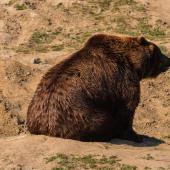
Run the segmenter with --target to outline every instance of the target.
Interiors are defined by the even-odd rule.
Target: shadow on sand
[[[113,139],[109,142],[112,144],[122,145],[123,144],[129,145],[137,147],[152,147],[157,146],[166,142],[160,139],[154,138],[156,137],[151,137],[144,135],[139,135],[143,137],[143,142],[139,143],[134,143],[136,142],[125,140],[119,139],[115,138],[117,139]]]

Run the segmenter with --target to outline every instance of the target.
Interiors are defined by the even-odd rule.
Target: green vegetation
[[[166,34],[165,32],[161,27],[157,26],[153,27],[154,26],[150,25],[147,19],[143,19],[145,20],[140,20],[138,25],[138,29],[139,29],[141,34],[145,34],[146,35],[150,38],[153,39],[155,36],[158,40],[159,39],[165,38]]]
[[[23,10],[27,9],[27,6],[25,4],[21,4],[20,6],[20,4],[16,4],[15,7],[17,10]]]
[[[144,157],[142,158],[148,160],[153,160],[155,158],[149,154],[148,154]]]
[[[99,5],[102,9],[103,10],[105,10],[109,8],[111,4],[112,0],[98,0],[97,3],[98,1]]]
[[[57,51],[59,51],[63,49],[65,47],[62,44],[58,45],[49,45],[56,37],[56,36],[60,34],[62,30],[63,29],[59,27],[59,28],[52,32],[53,31],[43,32],[37,31],[32,34],[28,42],[28,43],[25,44],[21,44],[16,50],[16,52],[29,53],[33,51],[35,51],[39,52],[44,53],[50,50]]]
[[[55,38],[55,33],[51,33],[41,32],[36,31],[38,32],[34,32],[31,37],[30,39],[30,43],[36,44],[49,43]]]
[[[91,33],[89,32],[84,32],[79,34],[78,34],[75,36],[70,36],[71,38],[76,40],[76,41],[81,43],[85,41],[86,39],[87,41],[87,38],[91,36]]]
[[[92,170],[90,169],[99,170],[114,170],[115,168],[121,170],[136,170],[137,168],[137,167],[129,165],[124,164],[120,164],[121,159],[120,161],[117,157],[118,156],[109,156],[111,157],[92,155],[86,155],[82,156],[74,155],[56,154],[56,155],[46,158],[46,163],[50,163],[52,162],[57,164],[56,167],[52,168],[52,170],[70,170],[87,169]]]
[[[10,6],[16,3],[18,0],[11,0],[5,5],[9,5]]]
[[[116,157],[118,156],[110,156],[109,159],[105,156],[103,156],[103,157],[99,159],[99,163],[104,164],[108,164],[113,165],[120,161],[121,160]]]
[[[166,139],[170,139],[170,134],[166,136],[163,137]]]
[[[138,167],[134,166],[123,164],[122,168],[120,169],[123,170],[136,170],[137,168]]]
[[[85,167],[89,169],[90,168],[92,169],[96,167],[97,166],[96,164],[97,162],[95,158],[91,155],[86,155],[81,157],[70,155],[68,156],[64,154],[57,154],[57,155],[50,157],[46,159],[47,161],[47,163],[54,161],[56,161],[59,166],[59,167],[56,168],[71,169],[73,169],[78,166],[83,167]],[[55,169],[54,167],[53,169]]]
[[[128,23],[131,23],[133,19],[128,17],[128,18],[123,15],[120,15],[116,17],[115,21],[117,25],[116,31],[123,34],[133,35],[131,36],[145,35],[147,38],[152,39],[161,39],[166,38],[167,34],[166,34],[165,30],[158,25],[159,26],[152,26],[146,18],[142,19],[141,19],[138,21],[136,21],[137,23],[135,27],[133,27]]]
[[[115,4],[116,6],[129,5],[133,5],[137,4],[137,2],[133,0],[118,0]]]
[[[142,4],[138,5],[140,4],[136,4],[136,6],[135,4],[133,9],[140,12],[147,12],[147,6]]]
[[[92,155],[86,155],[88,156],[84,156],[80,158],[75,159],[75,160],[83,163],[83,166],[87,166],[86,165],[90,167],[90,168],[94,168],[98,165],[96,165],[97,161],[95,158],[94,159]]]
[[[73,2],[71,6],[70,4],[69,8],[64,5],[64,3],[59,3],[51,8],[55,9],[59,15],[62,15],[62,21],[59,20],[60,27],[55,30],[46,31],[42,30],[36,31],[31,35],[27,43],[20,45],[16,51],[18,52],[29,53],[34,51],[41,52],[53,51],[70,50],[72,51],[80,49],[85,41],[92,35],[95,33],[104,32],[111,34],[117,33],[124,34],[132,36],[136,36],[143,35],[147,38],[154,40],[159,40],[163,41],[170,37],[170,31],[168,34],[166,27],[161,23],[165,23],[161,20],[155,22],[155,24],[151,23],[149,17],[147,13],[148,9],[148,5],[146,4],[138,3],[134,0],[117,0],[113,1],[109,0],[87,0],[86,3]],[[48,16],[44,18],[49,26],[53,23],[52,17]],[[74,17],[76,21],[77,16],[82,19],[82,24],[79,19],[75,23],[73,19]],[[60,40],[56,43],[55,40]],[[76,23],[79,25],[74,25]],[[165,48],[162,49],[165,50]]]
[[[167,170],[163,167],[159,167],[158,170]]]
[[[64,45],[62,44],[58,45],[55,45],[51,46],[51,49],[54,51],[61,51],[64,47]]]

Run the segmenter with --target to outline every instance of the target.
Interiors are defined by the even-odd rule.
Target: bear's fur
[[[170,59],[163,55],[157,46],[151,42],[147,41],[144,37],[122,37],[103,34],[98,34],[91,37],[86,43],[83,48],[73,54],[67,59],[56,65],[48,71],[42,79],[28,108],[27,121],[28,130],[34,134],[40,134],[86,141],[106,141],[116,137],[122,138],[138,142],[142,141],[141,137],[134,132],[132,126],[135,110],[138,105],[140,98],[140,79],[148,77],[156,77],[160,72],[165,71],[170,64]]]

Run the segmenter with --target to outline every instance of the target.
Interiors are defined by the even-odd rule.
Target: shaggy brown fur
[[[91,37],[82,49],[70,56],[70,58],[56,65],[48,71],[42,79],[28,108],[27,120],[28,130],[34,134],[42,134],[64,138],[68,138],[86,141],[96,140],[97,141],[105,141],[115,137],[118,137],[139,142],[143,140],[132,130],[132,124],[135,110],[138,105],[140,98],[140,81],[142,78],[155,76],[166,69],[166,67],[170,65],[169,59],[162,54],[157,46],[142,37],[122,37],[99,34]]]

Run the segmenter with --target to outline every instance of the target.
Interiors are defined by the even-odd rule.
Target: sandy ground
[[[169,145],[163,144],[159,144],[153,140],[146,140],[144,144],[136,145],[132,143],[124,141],[116,140],[111,141],[111,143],[88,143],[70,140],[66,140],[57,138],[53,138],[42,136],[32,136],[26,135],[28,136],[8,137],[10,138],[0,139],[1,144],[0,147],[0,151],[2,151],[0,157],[0,163],[3,169],[17,169],[21,168],[25,170],[34,169],[40,169],[44,170],[52,168],[56,165],[54,162],[50,163],[46,163],[45,158],[49,157],[58,153],[70,154],[79,155],[90,155],[88,154],[97,155],[105,155],[109,156],[113,155],[118,157],[122,161],[119,161],[123,164],[135,165],[140,169],[146,169],[147,166],[153,169],[170,169],[170,149]],[[145,156],[152,155],[151,159],[149,159]]]
[[[0,169],[14,169],[18,170],[43,169],[51,169],[55,167],[56,162],[46,163],[45,158],[52,155],[59,153],[81,155],[96,154],[108,156],[115,155],[121,160],[120,163],[135,166],[139,169],[170,169],[170,70],[154,79],[143,80],[141,83],[141,101],[136,111],[134,126],[137,132],[149,136],[144,143],[137,145],[126,141],[114,140],[110,143],[84,143],[76,141],[53,138],[42,136],[30,136],[27,131],[25,123],[27,107],[42,76],[50,67],[64,59],[71,53],[80,48],[90,35],[97,32],[105,32],[113,34],[143,35],[151,39],[158,44],[167,55],[170,55],[170,0],[138,0],[137,3],[129,3],[134,1],[119,0],[111,1],[107,0],[103,1],[89,1],[40,0],[1,0],[0,3]],[[147,158],[148,154],[152,156]],[[116,2],[119,2],[116,7]],[[117,169],[122,169],[118,166]]]

